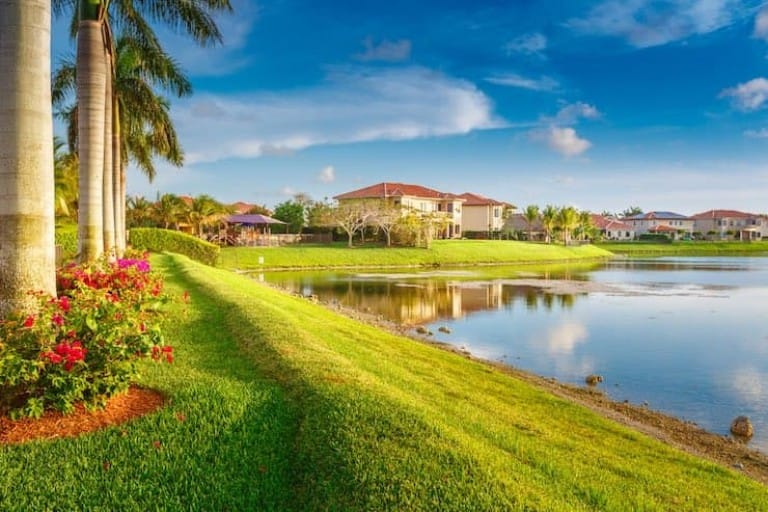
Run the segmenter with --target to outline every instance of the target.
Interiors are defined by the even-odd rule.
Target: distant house
[[[247,203],[240,201],[232,204],[228,206],[234,215],[242,215],[247,214],[257,205]]]
[[[733,210],[725,210],[719,209],[698,213],[690,217],[694,220],[694,231],[711,238],[721,239],[731,239],[735,238],[746,241],[759,240],[768,236],[768,216],[749,213]]]
[[[608,240],[625,241],[635,239],[635,228],[631,225],[615,218],[605,216],[597,214],[592,214],[591,219],[592,223],[599,232],[602,238]]]
[[[462,214],[463,231],[488,232],[497,232],[503,229],[505,221],[505,210],[515,208],[511,204],[489,198],[476,194],[465,192],[457,197],[464,199]]]
[[[449,238],[460,238],[462,231],[462,206],[465,200],[455,195],[439,191],[418,185],[387,182],[378,184],[341,194],[333,197],[340,204],[358,202],[371,202],[384,201],[403,210],[403,212],[412,211],[417,213],[443,215],[449,219],[448,225],[442,236]]]
[[[507,218],[503,229],[505,231],[510,231],[514,233],[521,234],[529,241],[546,241],[546,231],[540,218],[535,220],[529,225],[527,220],[523,214],[519,213],[514,213]]]
[[[671,238],[676,239],[686,235],[691,236],[694,230],[694,219],[674,212],[658,211],[652,211],[654,212],[642,213],[623,218],[622,222],[633,227],[637,236],[647,233],[658,234],[666,234]]]

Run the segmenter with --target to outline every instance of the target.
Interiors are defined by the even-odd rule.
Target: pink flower
[[[52,320],[53,324],[57,326],[59,326],[63,325],[64,321],[63,317],[59,314],[57,313],[53,315]]]

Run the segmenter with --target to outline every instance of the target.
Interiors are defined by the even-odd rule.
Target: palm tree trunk
[[[104,100],[105,108],[104,131],[104,166],[102,187],[103,201],[102,205],[103,217],[103,234],[104,252],[110,260],[115,258],[115,212],[113,174],[113,162],[112,129],[113,125],[112,100],[113,93],[112,88],[112,60],[109,51],[105,51],[106,84]]]
[[[105,47],[102,31],[102,22],[91,20],[81,20],[78,25],[76,66],[77,70],[78,130],[78,152],[80,160],[79,185],[79,204],[80,210],[78,225],[79,253],[81,261],[92,261],[100,257],[103,251],[103,226],[104,222],[102,206],[103,194],[106,70],[104,59]]]
[[[115,209],[115,231],[116,251],[117,257],[122,257],[126,248],[126,234],[125,181],[124,170],[122,159],[120,139],[121,135],[119,102],[114,94],[112,100],[113,125],[112,138],[113,164],[113,198]]]
[[[51,11],[50,0],[0,0],[0,319],[12,311],[34,307],[28,290],[40,290],[55,296],[54,201],[53,142],[50,71]]]

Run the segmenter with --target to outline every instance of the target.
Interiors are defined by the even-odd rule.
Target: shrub
[[[76,258],[78,250],[77,225],[69,224],[71,225],[64,225],[56,226],[55,233],[55,245],[60,248],[58,265],[62,261],[70,261]]]
[[[130,232],[130,243],[133,248],[140,250],[147,250],[155,252],[167,251],[185,255],[195,260],[211,266],[216,265],[220,251],[220,247],[216,245],[192,236],[176,231],[154,228],[132,228]]]
[[[137,359],[149,356],[171,362],[173,358],[172,348],[164,344],[157,309],[166,298],[162,293],[162,278],[150,272],[149,264],[144,258],[83,266],[70,265],[60,270],[57,276],[58,297],[51,297],[41,292],[35,293],[39,308],[34,314],[22,313],[12,314],[0,322],[0,414],[39,417],[47,408],[69,413],[78,401],[92,407],[104,406],[111,396],[126,390],[138,376]]]

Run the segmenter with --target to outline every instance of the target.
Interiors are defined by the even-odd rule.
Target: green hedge
[[[155,252],[162,252],[166,251],[181,254],[205,264],[215,266],[219,257],[220,247],[195,237],[176,231],[154,228],[134,228],[130,230],[129,242],[132,247],[139,250],[147,250]]]
[[[55,244],[61,249],[57,263],[58,264],[74,260],[78,251],[78,235],[77,237],[78,227],[74,224],[67,224],[65,225],[57,225],[55,229]]]

